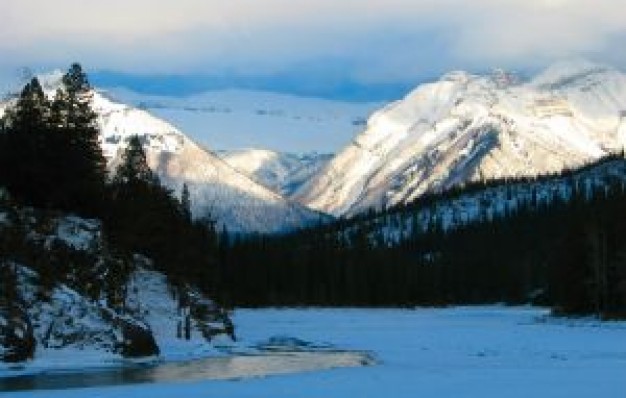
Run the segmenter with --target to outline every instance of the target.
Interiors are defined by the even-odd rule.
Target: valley
[[[626,75],[610,67],[583,61],[556,64],[527,80],[502,71],[481,75],[452,71],[434,82],[422,84],[403,99],[387,104],[348,104],[265,93],[237,91],[200,94],[186,98],[148,96],[117,89],[94,88],[86,91],[104,163],[103,202],[71,204],[48,179],[53,206],[48,206],[46,192],[34,191],[4,168],[9,188],[0,195],[0,222],[3,286],[0,302],[2,388],[12,394],[84,394],[86,388],[100,396],[141,393],[166,394],[178,389],[194,396],[209,391],[237,396],[280,388],[290,396],[309,396],[303,385],[324,396],[381,396],[384,392],[362,378],[400,386],[396,397],[446,390],[452,397],[469,388],[481,397],[495,396],[503,385],[486,383],[489,378],[519,385],[520,397],[540,391],[558,395],[557,383],[579,384],[576,390],[583,397],[597,380],[607,380],[603,396],[615,396],[624,364],[616,342],[622,335],[626,300],[623,238],[626,190],[623,113],[626,108]],[[70,124],[59,126],[46,120],[63,102],[67,74],[41,75],[41,94],[34,79],[19,98],[6,101],[0,106],[8,139],[30,120],[21,116],[32,102],[43,121],[41,131],[73,130]],[[54,169],[64,154],[44,153],[37,146],[22,148],[36,164],[38,155]],[[210,142],[216,131],[232,141]],[[458,381],[448,389],[441,383],[449,376]],[[66,383],[55,372],[74,372]],[[419,383],[399,381],[420,373]],[[334,382],[337,390],[322,389],[323,382]],[[298,152],[296,142],[313,150]],[[83,378],[77,368],[93,371]],[[33,167],[34,176],[48,171]],[[456,337],[468,332],[475,340]],[[592,344],[579,351],[580,341]]]
[[[363,0],[357,1],[207,0],[152,1],[2,0],[0,35],[0,398],[207,398],[457,398],[625,398],[626,381],[626,7],[618,0]]]

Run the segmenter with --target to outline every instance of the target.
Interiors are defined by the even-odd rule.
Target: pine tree
[[[189,265],[180,260],[182,245],[188,244],[186,239],[185,222],[182,215],[180,202],[173,196],[171,191],[161,185],[158,178],[151,170],[147,162],[147,158],[139,137],[135,136],[130,139],[122,157],[111,185],[113,203],[107,222],[109,231],[114,241],[127,250],[143,254],[150,257],[165,271],[170,271],[173,277],[181,273],[184,267]]]
[[[30,204],[45,206],[49,190],[54,188],[51,180],[50,182],[49,149],[47,142],[47,131],[50,114],[50,104],[46,97],[38,80],[34,77],[23,89],[14,107],[8,108],[4,120],[3,134],[0,138],[0,183],[6,187],[16,199],[26,202]]]
[[[96,132],[97,139],[96,120],[96,113],[91,109],[92,93],[92,89],[87,77],[79,63],[73,63],[70,67],[67,73],[63,76],[62,81],[67,98],[65,102],[66,112],[64,123],[68,128],[80,130],[91,127],[91,131],[84,131],[85,134]]]
[[[69,202],[80,210],[88,212],[96,212],[100,210],[106,179],[106,160],[103,155],[99,139],[100,134],[97,123],[97,117],[91,106],[93,92],[86,75],[79,64],[74,63],[62,78],[63,88],[58,92],[52,105],[53,115],[53,121],[66,137],[69,145],[67,156],[67,160],[63,165],[64,170],[62,174],[71,176],[72,181],[67,188],[68,192]]]
[[[114,184],[135,184],[142,183],[152,185],[159,185],[158,180],[148,165],[146,154],[142,146],[140,138],[136,135],[129,138],[128,146],[123,153],[121,162],[116,171],[114,179]]]
[[[33,78],[30,82],[26,84],[22,91],[14,108],[8,110],[6,117],[8,125],[13,132],[38,132],[45,128],[50,118],[50,104],[37,78]]]
[[[150,245],[149,241],[155,237],[154,232],[149,230],[154,218],[158,217],[155,195],[160,186],[158,181],[147,164],[147,158],[138,136],[132,136],[121,157],[121,162],[118,166],[112,181],[111,187],[113,203],[112,210],[108,220],[109,229],[117,243],[126,249],[146,254],[146,250]]]
[[[61,87],[50,104],[38,80],[34,78],[25,86],[15,105],[8,110],[2,125],[3,134],[0,138],[0,180],[18,200],[36,206],[71,211],[92,216],[99,214],[105,190],[106,172],[106,162],[100,146],[96,116],[91,107],[91,88],[86,76],[78,64],[74,64],[63,78]]]
[[[190,222],[192,217],[191,208],[191,204],[190,195],[188,187],[186,183],[184,183],[183,186],[181,194],[181,206],[183,217],[189,222]]]

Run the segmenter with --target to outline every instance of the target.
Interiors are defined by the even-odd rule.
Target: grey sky
[[[343,64],[341,74],[364,83],[381,83],[416,80],[423,75],[450,69],[478,69],[501,67],[517,69],[538,67],[560,58],[584,56],[624,68],[626,64],[626,10],[623,0],[264,0],[106,0],[0,0],[0,15],[4,16],[0,28],[0,82],[15,79],[18,67],[28,66],[38,70],[66,65],[73,60],[79,60],[90,69],[103,69],[142,74],[231,73],[258,75],[290,70],[326,60]]]

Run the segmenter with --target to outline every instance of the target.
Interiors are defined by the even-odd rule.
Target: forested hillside
[[[533,303],[552,306],[556,312],[564,314],[596,314],[607,317],[623,316],[626,312],[626,162],[619,153],[579,169],[542,177],[476,183],[445,193],[423,197],[408,205],[363,215],[282,237],[257,237],[234,242],[224,256],[225,298],[239,305],[303,305],[394,306],[466,304],[502,302],[513,304]]]

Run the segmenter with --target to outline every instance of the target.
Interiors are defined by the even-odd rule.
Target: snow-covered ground
[[[547,310],[533,308],[469,307],[444,309],[391,310],[331,309],[245,310],[237,311],[234,318],[242,343],[249,344],[266,341],[273,336],[292,336],[309,342],[329,344],[339,348],[371,351],[380,361],[379,365],[361,368],[351,368],[229,381],[202,381],[162,383],[90,389],[0,393],[0,396],[23,397],[131,397],[139,396],[162,397],[183,396],[187,398],[215,396],[226,397],[346,397],[439,397],[624,397],[626,385],[626,322],[600,323],[593,320],[556,320],[547,317]]]
[[[250,90],[228,90],[212,91],[187,97],[167,97],[146,95],[118,88],[109,88],[106,93],[122,102],[142,108],[176,126],[187,134],[195,141],[208,148],[224,150],[232,150],[246,148],[261,148],[281,152],[304,153],[314,151],[325,153],[334,152],[347,145],[357,132],[361,130],[366,119],[372,112],[380,107],[381,103],[354,103]]]

